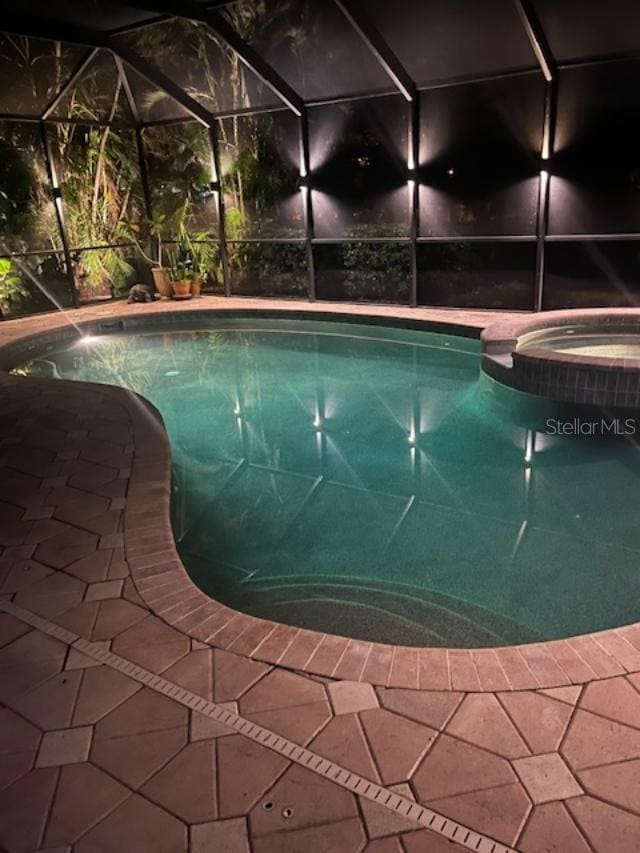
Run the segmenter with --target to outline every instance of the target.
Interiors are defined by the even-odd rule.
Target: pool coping
[[[171,447],[160,413],[144,398],[115,386],[91,385],[92,389],[116,400],[127,409],[133,430],[134,455],[131,470],[122,473],[128,478],[123,534],[125,553],[136,589],[151,612],[182,633],[209,646],[223,649],[255,660],[324,677],[366,682],[385,687],[480,692],[564,687],[640,670],[640,623],[559,640],[493,648],[471,649],[424,648],[369,642],[296,627],[252,616],[222,605],[194,585],[177,553],[170,520]],[[197,311],[279,310],[412,321],[434,329],[433,323],[457,325],[427,311],[408,317],[400,310],[340,305],[339,312],[324,304],[314,308],[308,303],[275,303],[262,300],[205,300]],[[41,318],[3,323],[1,332],[9,331],[7,342],[0,341],[0,352],[10,345],[42,332],[59,330],[66,320],[48,314],[43,323]],[[141,318],[136,308],[94,311],[99,318],[112,316]],[[476,332],[494,315],[488,314],[463,327]],[[169,303],[155,310],[172,314],[180,312]],[[96,318],[79,310],[78,319],[89,324]],[[0,381],[15,383],[15,377],[0,373]],[[36,379],[40,383],[61,381]],[[24,376],[19,382],[33,381]]]

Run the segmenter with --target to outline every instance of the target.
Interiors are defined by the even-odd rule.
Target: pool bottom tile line
[[[376,803],[430,831],[476,853],[518,853],[515,849],[484,835],[363,777],[309,750],[162,677],[48,620],[5,599],[0,599],[0,610],[10,615],[147,687],[225,726],[356,795]]]

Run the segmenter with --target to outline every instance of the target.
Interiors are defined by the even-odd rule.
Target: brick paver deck
[[[637,628],[558,643],[493,651],[393,649],[257,623],[201,598],[186,577],[173,547],[168,518],[168,444],[156,417],[135,397],[120,389],[4,376],[0,382],[0,599],[94,644],[90,655],[34,626],[31,620],[0,611],[0,842],[8,852],[165,853],[224,851],[228,853],[352,853],[454,853],[465,848],[465,827],[524,853],[629,853],[640,850],[640,655]],[[418,804],[463,827],[450,843],[447,826],[438,834],[392,807],[395,801]],[[101,648],[184,690],[173,698],[98,658]],[[291,742],[350,771],[332,780],[286,756]],[[187,692],[254,724],[243,732],[185,704]],[[2,341],[59,323],[49,315],[1,325]],[[356,776],[387,790],[377,802],[353,790]],[[129,310],[121,305],[77,312],[75,319]],[[255,732],[275,732],[287,747],[263,746]],[[489,315],[476,312],[465,321],[481,326]],[[156,304],[150,311],[174,310],[172,305]],[[222,303],[202,299],[204,309]],[[243,307],[264,303],[233,300]]]

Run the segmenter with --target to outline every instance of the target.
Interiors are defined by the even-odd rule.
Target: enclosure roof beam
[[[113,56],[118,72],[119,77],[132,115],[137,128],[141,128],[141,120],[135,97],[132,90],[126,68],[123,61],[119,55],[115,54]]]
[[[157,15],[111,29],[105,32],[110,36],[118,36],[141,30],[172,19],[174,16],[162,14],[164,15]]]
[[[362,8],[358,0],[335,0],[336,4],[340,9],[360,36],[380,65],[406,99],[410,103],[417,98],[417,88],[414,81],[391,48]]]
[[[556,78],[557,65],[541,24],[530,0],[514,0],[515,5],[535,56],[542,72],[547,82],[551,82]]]
[[[48,104],[41,116],[41,120],[46,120],[53,113],[69,91],[74,87],[78,80],[98,53],[98,48],[91,48],[84,56],[80,63],[59,90],[53,99]]]
[[[194,118],[205,126],[210,127],[215,123],[214,115],[191,97],[179,86],[156,67],[134,51],[105,34],[56,20],[13,13],[3,15],[2,24],[3,31],[29,36],[83,45],[89,47],[106,49],[121,59],[148,82],[166,93],[189,113]]]
[[[214,9],[208,9],[193,0],[127,0],[128,5],[154,12],[164,13],[203,24],[222,40],[255,75],[289,108],[298,116],[302,115],[305,108],[303,99],[253,48],[244,41],[223,15]]]

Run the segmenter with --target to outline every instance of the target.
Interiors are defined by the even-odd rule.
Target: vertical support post
[[[416,307],[418,299],[418,261],[417,254],[418,246],[417,241],[419,229],[419,182],[418,178],[419,164],[420,124],[420,106],[419,93],[415,93],[413,100],[409,102],[410,115],[409,120],[409,139],[408,166],[410,197],[410,232],[411,272],[410,295],[410,307]]]
[[[146,217],[150,224],[153,219],[153,208],[148,177],[148,171],[143,139],[141,127],[138,124],[135,128],[136,143],[141,184]],[[156,256],[160,262],[159,253],[159,238],[156,239]]]
[[[550,177],[548,168],[548,162],[553,155],[557,92],[557,82],[555,78],[546,82],[540,174],[539,179],[539,187],[537,213],[537,231],[536,262],[533,311],[538,312],[542,310],[544,290],[545,268],[545,241],[548,229]]]
[[[52,192],[57,223],[60,235],[72,299],[74,307],[78,307],[78,302],[73,269],[73,263],[66,230],[62,205],[62,198],[52,155],[45,122],[40,120],[40,132],[44,153],[47,172]]]
[[[305,108],[298,119],[299,125],[300,167],[300,191],[302,195],[303,212],[305,227],[305,243],[308,278],[308,299],[313,303],[316,299],[315,266],[313,252],[313,244],[314,226],[313,217],[312,194],[310,183],[310,163],[308,114]]]
[[[212,174],[213,182],[216,187],[215,191],[217,204],[220,255],[223,275],[224,293],[227,298],[231,295],[231,285],[226,236],[225,209],[220,167],[217,129],[214,122],[208,127],[212,158]]]
[[[142,122],[135,98],[124,63],[115,53],[113,58],[134,123],[138,164],[145,214],[150,230],[153,217],[153,209],[148,178],[148,171],[142,131]],[[155,238],[149,233],[149,243],[155,248],[155,256],[160,264],[162,263],[161,252],[161,239],[159,233]]]

